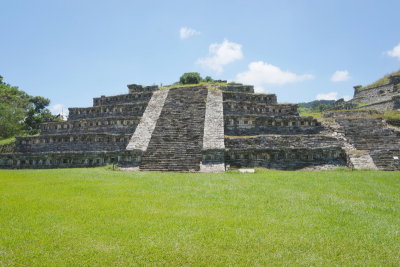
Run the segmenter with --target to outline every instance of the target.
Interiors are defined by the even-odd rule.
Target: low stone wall
[[[40,124],[41,135],[55,134],[78,133],[83,133],[88,132],[93,133],[95,132],[100,133],[104,132],[113,133],[132,133],[135,129],[140,120],[140,116],[133,116],[129,117],[123,117],[101,118],[86,119],[76,120],[72,120],[61,122],[49,122]]]
[[[43,136],[21,137],[17,137],[15,152],[36,152],[59,151],[115,151],[124,150],[129,141],[131,134],[121,134],[117,135],[111,134],[97,134],[99,133],[92,134],[87,133],[83,134],[71,134],[49,135]]]
[[[315,134],[320,132],[323,128],[317,120],[311,117],[285,116],[274,117],[270,116],[235,116],[225,115],[225,135],[249,135],[272,134],[282,134],[286,135],[291,134]]]
[[[68,152],[64,153],[58,152],[34,153],[24,153],[0,154],[0,169],[22,169],[26,168],[33,169],[62,168],[83,167],[95,167],[110,164],[116,164],[124,166],[130,166],[134,167],[139,165],[140,159],[140,155],[132,151],[118,151],[116,152],[78,152],[74,153]]]
[[[88,119],[91,118],[109,117],[124,116],[141,116],[146,108],[148,102],[139,102],[132,104],[127,104],[111,106],[100,106],[84,108],[69,108],[69,115],[68,120]]]
[[[139,102],[143,102],[147,101],[151,98],[152,94],[152,92],[142,92],[138,93],[134,92],[136,93],[118,95],[114,96],[102,96],[97,98],[93,98],[93,106],[98,106],[117,105],[130,103]]]
[[[223,92],[223,101],[228,101],[230,100],[238,102],[248,102],[266,104],[276,104],[277,102],[277,98],[275,94],[251,94],[247,93],[229,92]]]

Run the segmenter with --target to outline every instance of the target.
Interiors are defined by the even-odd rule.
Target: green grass
[[[305,117],[305,116],[309,116],[313,117],[317,119],[321,119],[323,116],[323,112],[317,111],[313,109],[309,108],[307,108],[299,106],[298,109],[299,115]]]
[[[386,118],[384,119],[396,120],[400,120],[400,111],[392,110],[386,110],[388,111],[383,111],[383,115],[380,117]]]
[[[0,170],[0,266],[62,266],[191,265],[243,266],[266,265],[371,265],[396,266],[400,265],[400,172],[360,171],[322,171],[310,172],[258,171],[254,174],[241,174],[234,172],[219,174],[202,174],[131,172],[111,171],[104,168],[90,169],[24,170]]]
[[[398,72],[395,72],[388,74],[374,82],[366,86],[364,86],[358,89],[359,90],[363,90],[375,87],[384,85],[389,84],[390,80],[390,76],[399,75],[400,75],[400,71],[396,71]],[[397,88],[399,88],[398,85]]]
[[[15,140],[15,137],[9,137],[11,138],[0,139],[0,145],[4,145],[9,144],[15,142],[16,138]]]

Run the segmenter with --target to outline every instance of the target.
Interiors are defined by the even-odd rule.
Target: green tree
[[[204,81],[208,83],[213,82],[213,80],[210,76],[206,76],[204,79]]]
[[[23,130],[24,126],[23,121],[26,115],[26,109],[29,104],[29,95],[15,87],[3,82],[3,77],[0,76],[0,136],[4,138],[9,137],[15,135],[19,133]]]
[[[3,82],[3,77],[0,75],[0,137],[4,138],[14,136],[23,132],[26,131],[31,134],[38,132],[40,123],[47,120],[56,120],[56,117],[52,115],[46,107],[50,104],[50,100],[46,98],[39,96],[32,97],[17,87]]]
[[[180,78],[180,83],[183,84],[197,84],[201,82],[202,80],[202,79],[199,73],[195,72],[187,72],[189,73],[184,73]]]

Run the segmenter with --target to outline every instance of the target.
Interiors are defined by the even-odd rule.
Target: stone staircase
[[[358,150],[355,146],[350,143],[346,137],[343,129],[341,125],[337,121],[330,119],[329,121],[325,120],[321,122],[326,130],[324,133],[327,135],[331,135],[338,139],[342,145],[342,149],[346,152],[348,165],[352,168],[360,170],[361,169],[369,169],[374,170],[378,169],[370,155],[368,150]]]
[[[146,151],[141,159],[140,170],[177,171],[181,171],[185,172],[192,171],[199,171],[202,158],[203,137],[206,105],[207,93],[208,91],[206,87],[186,87],[180,88],[170,89],[162,110],[157,122]]]
[[[377,169],[388,170],[400,170],[400,163],[399,159],[400,155],[400,132],[388,127],[384,120],[377,118],[337,118],[336,121],[340,126],[338,130],[339,134],[342,134],[355,149],[359,151],[365,151],[369,154],[373,161],[373,162]],[[358,160],[363,160],[359,153]]]
[[[224,152],[225,148],[224,139],[224,128],[223,105],[223,96],[222,91],[218,90],[210,90],[208,91],[205,115],[204,131],[203,142],[203,159],[200,166],[200,172],[220,172],[225,171]]]

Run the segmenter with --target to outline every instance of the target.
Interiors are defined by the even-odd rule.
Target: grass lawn
[[[90,169],[24,170],[0,170],[0,266],[67,266],[165,265],[334,265],[400,265],[400,172],[361,171],[320,171],[312,172],[258,171],[254,174],[241,174],[234,172],[219,174],[203,174],[132,172],[111,171],[105,168]]]

